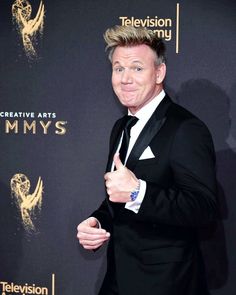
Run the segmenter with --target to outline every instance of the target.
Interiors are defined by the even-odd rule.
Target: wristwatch
[[[132,191],[131,191],[130,195],[131,201],[135,201],[138,196],[140,189],[140,180],[138,180],[138,186]]]

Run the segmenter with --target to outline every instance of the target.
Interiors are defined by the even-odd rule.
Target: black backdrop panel
[[[218,1],[208,0],[190,1],[154,0],[104,1],[82,0],[76,1],[0,0],[0,154],[0,291],[5,294],[96,294],[102,281],[106,265],[104,247],[94,254],[81,249],[76,238],[76,226],[101,203],[104,197],[103,175],[107,158],[109,134],[113,124],[123,113],[112,91],[110,80],[110,66],[104,50],[105,45],[102,36],[106,28],[121,23],[149,24],[149,28],[163,34],[168,50],[166,89],[173,98],[200,117],[208,126],[212,133],[217,154],[217,171],[220,191],[219,198],[221,203],[222,219],[212,236],[207,232],[201,232],[202,246],[211,293],[216,295],[230,295],[235,293],[236,265],[235,249],[236,241],[236,202],[234,197],[236,193],[235,177],[236,173],[236,105],[235,101],[236,83],[235,77],[236,63],[235,55],[236,49],[236,2],[232,0]],[[13,5],[17,5],[17,9],[12,12]],[[29,32],[35,29],[33,38]]]

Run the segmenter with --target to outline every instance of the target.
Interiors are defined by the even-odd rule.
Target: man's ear
[[[157,84],[161,84],[163,81],[165,77],[166,73],[166,65],[163,63],[161,63],[161,64],[157,66],[156,73],[156,82]]]

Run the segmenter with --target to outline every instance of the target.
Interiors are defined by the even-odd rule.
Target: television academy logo
[[[36,232],[36,228],[34,222],[38,214],[40,214],[41,209],[42,205],[43,187],[43,183],[41,177],[39,177],[34,193],[30,194],[30,189],[31,185],[30,181],[26,175],[19,173],[13,176],[10,182],[11,190],[12,195],[19,211],[20,211],[23,226],[28,233]]]
[[[146,17],[142,18],[138,18],[132,15],[128,16],[127,15],[119,16],[120,25],[123,26],[146,27],[149,31],[168,42],[174,40],[175,38],[175,51],[177,54],[181,51],[179,50],[180,30],[180,4],[176,2],[175,12],[175,16],[173,13],[175,11],[171,11],[172,17],[160,17],[156,15],[152,16],[147,15]]]
[[[3,295],[11,295],[15,294],[26,295],[30,294],[35,295],[55,295],[55,275],[54,272],[51,276],[51,288],[49,288],[45,286],[39,286],[34,283],[32,284],[27,283],[23,284],[17,284],[13,282],[4,281],[0,281],[0,294]],[[51,289],[51,292],[48,291]]]
[[[27,57],[32,59],[37,57],[35,46],[37,42],[38,33],[43,34],[44,23],[45,11],[43,2],[41,0],[35,18],[31,18],[32,10],[32,6],[28,0],[16,0],[12,6],[12,16],[17,26],[18,31],[22,39],[23,46]]]
[[[48,295],[48,289],[45,287],[41,287],[34,285],[36,284],[31,285],[27,284],[23,285],[14,284],[13,282],[6,282],[2,281],[1,283],[0,281],[0,286],[2,286],[2,291],[1,295],[5,295],[10,294],[8,295],[15,294],[20,294],[24,295],[28,294],[47,295]],[[10,292],[12,293],[9,293]]]

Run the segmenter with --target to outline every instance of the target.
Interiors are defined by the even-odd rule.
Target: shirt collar
[[[165,96],[165,91],[163,90],[147,104],[138,111],[135,115],[139,120],[148,120],[154,112],[157,107],[163,99]],[[128,109],[128,115],[131,115],[132,117],[132,114]]]

